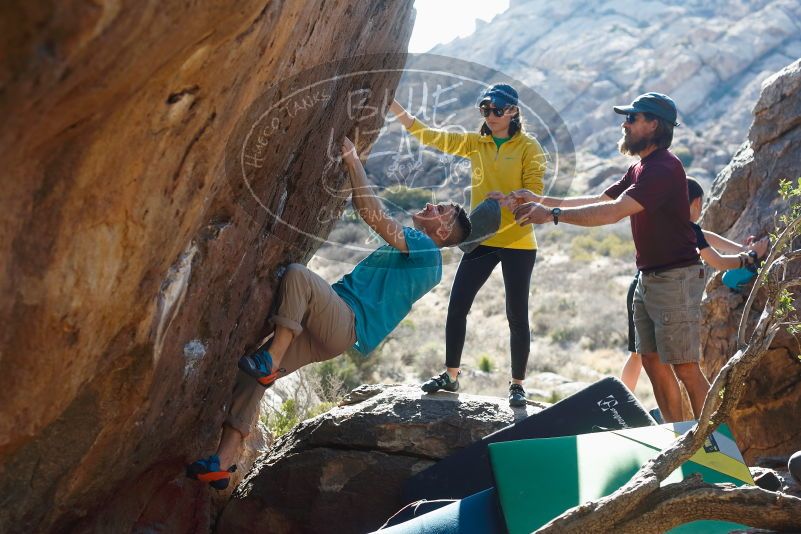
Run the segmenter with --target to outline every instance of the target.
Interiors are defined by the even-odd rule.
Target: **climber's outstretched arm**
[[[342,156],[349,173],[352,192],[352,202],[354,207],[364,221],[390,245],[402,252],[408,252],[403,226],[387,213],[380,198],[374,192],[371,185],[368,181],[365,171],[352,142],[346,136],[342,144]]]

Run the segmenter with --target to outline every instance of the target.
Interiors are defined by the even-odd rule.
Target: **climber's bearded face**
[[[456,223],[457,209],[455,205],[447,203],[441,203],[435,204],[427,203],[425,207],[412,215],[412,220],[415,228],[424,232],[430,236],[438,235],[443,239],[447,237]]]

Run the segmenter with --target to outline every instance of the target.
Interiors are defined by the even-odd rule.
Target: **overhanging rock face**
[[[259,341],[282,264],[308,259],[331,227],[331,214],[344,204],[344,197],[331,194],[345,184],[345,173],[330,157],[343,134],[353,134],[357,121],[347,103],[360,90],[366,106],[377,106],[394,90],[411,30],[412,2],[218,0],[202,3],[140,1],[87,3],[70,0],[63,2],[5,2],[0,9],[0,93],[2,185],[0,197],[0,337],[0,532],[129,531],[146,509],[156,516],[153,495],[182,492],[171,480],[180,474],[186,461],[211,449],[224,415],[239,355]],[[348,68],[365,74],[329,82],[322,94],[294,81],[310,67],[349,57]],[[365,114],[359,123],[361,148],[370,143],[383,119]],[[277,125],[265,106],[290,103],[298,90],[297,107],[284,107]],[[342,63],[319,69],[313,74],[330,80],[342,72]],[[235,165],[249,155],[254,165]],[[209,528],[201,519],[192,529]]]
[[[779,181],[784,178],[795,182],[801,175],[801,59],[788,66],[765,82],[760,98],[754,109],[754,119],[748,138],[731,162],[717,177],[710,195],[711,201],[701,221],[703,227],[742,242],[749,235],[764,235],[773,229],[775,215],[784,213],[787,205],[778,195]],[[751,464],[760,456],[785,455],[801,448],[801,366],[798,344],[788,335],[784,334],[777,337],[769,352],[750,378],[747,396],[735,411],[732,428],[745,458]],[[733,293],[720,283],[719,274],[707,285],[707,295],[703,305],[703,325],[702,340],[705,370],[711,378],[736,351],[737,330],[746,296]],[[762,309],[758,299],[755,309]]]

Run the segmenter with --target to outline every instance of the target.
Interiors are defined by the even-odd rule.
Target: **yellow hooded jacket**
[[[544,186],[543,182],[546,166],[546,157],[538,141],[521,130],[498,148],[490,135],[481,135],[477,132],[463,133],[430,128],[416,118],[408,129],[409,133],[425,145],[430,146],[449,154],[469,158],[472,164],[471,191],[471,209],[484,200],[488,192],[499,191],[506,194],[521,188],[529,189],[536,194],[542,194]],[[500,230],[496,235],[482,242],[482,245],[505,248],[530,250],[538,248],[532,225],[521,227],[517,224],[511,211],[506,208],[502,209]]]

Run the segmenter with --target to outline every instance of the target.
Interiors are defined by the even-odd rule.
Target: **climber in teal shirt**
[[[389,245],[385,245],[371,254],[356,266],[353,270],[331,287],[349,306],[354,313],[356,341],[354,348],[366,356],[381,342],[410,311],[413,303],[423,296],[441,280],[442,264],[439,248],[423,231],[406,227],[403,230],[408,251],[405,255]]]
[[[268,348],[261,348],[238,359],[240,369],[216,454],[187,465],[187,476],[209,483],[215,489],[226,489],[243,440],[256,420],[264,391],[278,379],[310,363],[333,359],[352,346],[366,356],[374,350],[408,313],[415,302],[440,282],[442,271],[441,248],[458,245],[468,237],[471,231],[470,221],[463,207],[452,203],[429,204],[411,216],[415,228],[405,227],[386,212],[380,199],[374,194],[352,143],[346,138],[342,146],[342,156],[350,176],[353,206],[362,218],[386,243],[360,262],[352,271],[332,286],[303,265],[290,264],[282,278],[278,293],[279,308],[270,319],[276,327]]]

